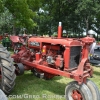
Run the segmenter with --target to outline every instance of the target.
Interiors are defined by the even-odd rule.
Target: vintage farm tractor
[[[14,51],[14,53],[18,53],[20,50],[22,45],[26,44],[27,40],[27,36],[10,36],[11,46]]]
[[[76,81],[73,81],[66,85],[65,92],[66,100],[100,100],[100,95],[98,87],[96,86],[94,82],[86,78],[92,77],[93,71],[92,67],[90,65],[88,58],[89,50],[89,46],[93,43],[94,39],[89,37],[81,38],[83,39],[62,38],[62,28],[61,23],[60,21],[58,28],[58,37],[49,37],[45,38],[41,37],[32,37],[28,39],[28,47],[24,45],[22,47],[19,51],[19,52],[12,55],[13,60],[14,59],[16,70],[16,74],[18,74],[19,75],[24,73],[24,70],[30,70],[37,76],[46,79],[50,79],[54,77],[55,76],[64,76],[68,78],[74,79]],[[7,73],[6,71],[5,75]]]

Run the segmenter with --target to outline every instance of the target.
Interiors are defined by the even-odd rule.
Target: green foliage
[[[13,18],[12,15],[6,8],[2,9],[5,10],[1,13],[0,14],[0,29],[1,33],[10,32],[12,27],[12,23],[11,25],[12,21]]]
[[[97,33],[100,32],[100,0],[61,0],[55,1],[57,0],[0,0],[0,13],[3,13],[0,16],[2,20],[4,13],[5,13],[5,17],[4,18],[8,20],[8,21],[1,20],[0,25],[0,30],[2,30],[2,25],[3,27],[7,26],[6,31],[14,30],[20,30],[24,28],[25,28],[29,31],[27,32],[32,32],[40,34],[47,34],[51,35],[53,32],[57,32],[57,30],[58,22],[62,22],[63,28],[63,29],[67,31],[68,34],[72,33],[76,34],[76,33],[80,34],[85,30],[92,29],[96,31]],[[6,12],[5,10],[6,8],[9,14],[7,16],[9,17],[6,17]],[[7,27],[10,25],[10,28]]]
[[[29,10],[29,7],[27,3],[27,0],[12,0],[14,1],[10,0],[6,0],[5,3],[5,5],[9,10],[12,14],[15,21],[14,22],[16,21],[16,23],[14,24],[18,25],[16,24],[20,25],[19,24],[23,26],[24,27],[29,26],[27,25],[32,25],[34,22],[31,20],[29,19],[32,18],[34,14],[30,8]],[[28,20],[29,22],[30,23],[27,22]]]
[[[29,30],[31,30],[38,25],[37,24],[34,20],[33,22],[33,19],[36,15],[36,10],[39,9],[39,4],[40,6],[39,2],[41,1],[37,0],[12,0],[14,1],[10,0],[4,0],[4,5],[9,11],[12,15],[13,19],[12,23],[13,25],[13,29],[18,27],[21,28],[25,28]]]
[[[97,24],[97,20],[95,20],[98,15],[99,20],[100,19],[99,14],[100,16],[100,2],[99,0],[93,1],[95,0],[58,0],[56,3],[56,0],[52,0],[48,1],[49,0],[44,0],[44,4],[43,8],[45,7],[46,9],[44,10],[48,10],[50,14],[50,15],[53,19],[52,18],[53,22],[52,22],[54,26],[57,26],[57,24],[60,20],[63,24],[63,28],[74,33],[79,33],[79,34],[83,32],[84,30],[93,29],[96,31],[99,31],[94,27],[94,23],[95,25],[99,30],[99,28],[100,25]]]
[[[30,9],[32,9],[32,11],[37,11],[41,5],[41,2],[44,0],[39,1],[41,0],[27,0],[27,4],[28,4]]]
[[[78,14],[81,18],[82,23],[86,22],[85,23],[87,24],[84,24],[84,28],[87,28],[87,30],[92,28],[92,29],[95,27],[91,26],[96,23],[97,23],[95,19],[96,18],[99,13],[100,15],[100,4],[99,0],[93,1],[95,0],[86,0],[82,1],[78,1],[77,8],[75,11],[77,15]]]
[[[0,13],[3,12],[4,5],[3,0],[0,0]]]

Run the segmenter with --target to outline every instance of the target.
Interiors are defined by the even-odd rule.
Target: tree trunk
[[[89,27],[88,16],[85,20],[86,24],[86,35],[88,33]]]
[[[13,28],[12,32],[15,36],[16,34],[16,30],[15,21],[16,17],[13,13]]]
[[[14,24],[13,25],[13,32],[12,32],[15,36],[16,34],[16,28]]]

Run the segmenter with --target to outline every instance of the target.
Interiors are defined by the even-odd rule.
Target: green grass
[[[73,80],[71,80],[71,79],[59,76],[54,77],[53,79],[49,80],[40,79],[34,76],[30,71],[26,71],[24,75],[20,76],[17,76],[16,80],[16,84],[11,94],[9,95],[15,96],[15,95],[19,96],[19,98],[13,97],[8,99],[11,100],[65,100],[64,95],[65,88],[67,84],[68,83]],[[94,67],[94,74],[93,78],[90,79],[93,80],[98,87],[99,89],[100,87],[100,68],[98,67]],[[32,97],[29,98],[25,97],[25,98],[22,96],[26,96],[29,95],[34,97],[30,98]],[[54,97],[57,96],[59,97]]]
[[[27,98],[29,99],[22,98],[20,99],[14,99],[12,98],[8,100],[25,100],[23,99],[28,100],[58,100],[57,98],[52,97],[52,99],[48,97],[51,96],[55,96],[60,95],[62,96],[64,95],[64,90],[66,86],[67,83],[71,81],[70,79],[66,79],[65,77],[57,76],[50,80],[48,80],[40,79],[36,77],[29,71],[25,72],[25,74],[21,76],[18,76],[16,80],[16,84],[11,94],[12,95],[23,95],[25,94],[34,95],[35,97],[32,99]],[[59,100],[65,100],[64,99],[64,97],[62,97],[63,98]],[[47,96],[46,98],[42,96]],[[38,97],[36,98],[36,96],[38,96],[40,97]]]
[[[100,90],[100,67],[94,67],[93,79],[92,77],[91,80],[95,82],[95,83],[98,87]]]

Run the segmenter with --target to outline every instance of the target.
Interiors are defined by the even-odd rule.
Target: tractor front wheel
[[[87,85],[84,84],[84,83],[80,85],[79,86],[78,82],[74,81],[72,82],[71,82],[68,84],[67,85],[65,89],[65,92],[66,100],[94,100],[92,96],[92,94],[90,90],[87,86]]]
[[[7,94],[9,94],[13,88],[15,84],[15,80],[16,76],[15,71],[15,67],[13,65],[13,60],[10,56],[10,54],[7,50],[6,48],[1,45],[0,46],[0,79],[1,77],[0,85],[1,89]]]
[[[93,100],[100,100],[100,93],[98,88],[94,82],[88,79],[87,80],[86,85],[87,85],[91,92],[93,97]]]

